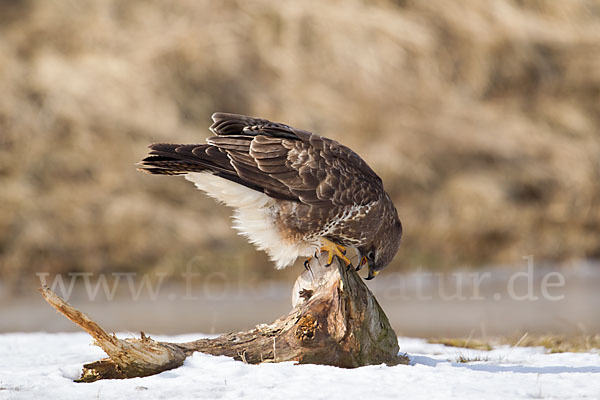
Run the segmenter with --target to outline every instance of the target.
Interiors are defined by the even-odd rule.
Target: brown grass
[[[479,339],[467,338],[430,338],[427,343],[435,343],[442,344],[446,346],[479,350],[483,350],[488,351],[493,349],[493,343],[489,341]]]
[[[481,339],[463,338],[434,338],[428,339],[428,343],[438,343],[453,347],[473,349],[491,351],[495,345],[506,345],[524,347],[543,347],[547,349],[549,353],[576,352],[581,352],[600,351],[600,335],[578,334],[565,336],[556,334],[534,335],[525,334],[520,336]],[[461,361],[462,355],[460,355],[458,362],[469,362],[467,361]],[[479,360],[470,360],[473,361],[481,361]]]
[[[208,135],[209,115],[216,110],[259,115],[331,136],[354,148],[379,172],[395,202],[405,226],[405,240],[393,268],[424,266],[446,268],[462,264],[517,263],[525,253],[551,262],[600,256],[600,139],[600,8],[595,1],[508,0],[418,1],[212,1],[23,0],[0,2],[0,276],[11,286],[33,276],[33,271],[107,271],[118,270],[179,271],[197,254],[206,270],[247,266],[261,274],[271,274],[270,262],[230,230],[229,211],[215,205],[183,180],[142,175],[133,168],[151,141],[200,142]]]
[[[489,361],[489,357],[482,357],[478,355],[476,356],[466,356],[462,354],[460,354],[456,357],[455,361],[459,363],[481,362],[485,362]]]
[[[545,335],[535,335],[526,337],[517,345],[524,347],[529,347],[538,346],[545,347],[551,353],[574,352],[589,352],[593,350],[600,351],[600,335],[598,334],[594,335],[584,334],[568,336],[552,334],[547,334]],[[503,341],[507,344],[515,343],[514,338],[508,338]]]

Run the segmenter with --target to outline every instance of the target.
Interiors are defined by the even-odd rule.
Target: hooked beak
[[[363,255],[359,264],[356,268],[356,271],[360,271],[363,267],[363,266],[367,264],[368,266],[368,261],[366,257],[364,256]]]
[[[368,276],[364,279],[369,280],[370,280],[374,278],[378,275],[379,271],[377,270],[373,270],[369,265],[369,271]]]

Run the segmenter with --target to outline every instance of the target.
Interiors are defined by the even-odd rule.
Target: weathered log
[[[214,355],[226,355],[247,363],[295,361],[299,363],[322,364],[348,368],[384,363],[391,365],[408,362],[407,358],[398,354],[399,349],[396,335],[385,314],[368,288],[353,268],[346,269],[336,257],[330,266],[326,266],[326,257],[314,257],[307,265],[307,269],[297,278],[293,291],[293,309],[286,315],[269,325],[263,324],[250,331],[226,334],[213,339],[202,339],[185,343],[174,343],[158,342],[142,334],[140,339],[120,339],[107,333],[86,315],[75,309],[45,286],[39,290],[48,303],[91,335],[110,358],[84,365],[83,374],[79,381],[88,382],[100,379],[128,378],[152,375],[182,365],[185,358],[197,351]]]
[[[94,338],[94,344],[102,348],[109,357],[89,364],[85,364],[82,375],[78,381],[83,382],[90,382],[101,379],[121,379],[153,375],[182,365],[186,355],[182,349],[173,344],[157,342],[141,333],[141,339],[118,339],[114,334],[110,335],[102,329],[99,325],[84,314],[70,305],[45,285],[39,290],[45,300],[54,308],[83,329]]]

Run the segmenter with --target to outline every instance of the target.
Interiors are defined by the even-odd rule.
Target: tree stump
[[[142,332],[140,339],[120,339],[107,333],[94,321],[67,303],[46,286],[39,290],[48,303],[92,336],[96,344],[104,350],[109,358],[83,365],[83,373],[78,382],[90,382],[102,379],[120,379],[153,375],[182,365],[186,357],[197,351],[214,355],[225,355],[250,364],[290,361],[329,365],[348,368],[385,363],[389,365],[408,363],[408,358],[399,354],[397,337],[386,316],[369,289],[351,266],[348,270],[335,256],[332,265],[326,266],[326,257],[314,257],[307,264],[307,269],[296,279],[292,297],[293,309],[286,315],[268,325],[262,324],[250,331],[226,334],[213,339],[204,339],[183,343],[156,342]]]

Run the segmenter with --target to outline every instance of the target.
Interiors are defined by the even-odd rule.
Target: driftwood
[[[147,376],[181,366],[186,358],[196,351],[214,355],[226,355],[247,363],[295,361],[299,363],[322,364],[348,368],[384,363],[391,365],[408,362],[407,357],[400,355],[396,335],[383,311],[368,288],[353,268],[348,269],[335,258],[330,266],[325,265],[327,257],[313,257],[295,283],[293,291],[293,309],[286,315],[269,325],[259,325],[252,331],[226,334],[213,339],[202,339],[185,343],[156,342],[142,332],[140,339],[120,339],[104,331],[97,323],[67,303],[46,286],[39,289],[47,302],[93,337],[96,344],[104,350],[109,358],[84,365],[80,382],[90,382],[102,379],[118,379]]]

